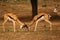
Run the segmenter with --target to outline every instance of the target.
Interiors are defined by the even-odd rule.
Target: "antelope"
[[[40,13],[36,15],[29,24],[31,26],[35,21],[35,29],[34,30],[35,32],[39,21],[42,21],[43,20],[49,23],[50,25],[50,30],[52,30],[52,24],[49,20],[51,16],[48,14],[44,13]]]
[[[21,30],[24,26],[25,27],[28,29],[28,27],[25,23],[21,22],[15,14],[11,13],[6,13],[8,14],[4,14],[4,19],[3,26],[3,30],[5,33],[5,27],[4,26],[5,24],[8,20],[12,22],[13,23],[14,31],[15,33],[16,31],[16,29],[15,26],[17,22],[20,27]]]

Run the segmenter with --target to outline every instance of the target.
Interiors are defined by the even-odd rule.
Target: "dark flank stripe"
[[[37,18],[37,20],[41,18],[41,17],[45,15],[41,15],[41,16]]]
[[[8,15],[8,17],[16,21],[15,19]]]

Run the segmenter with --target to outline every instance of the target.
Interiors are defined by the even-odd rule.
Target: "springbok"
[[[39,14],[35,16],[31,22],[29,23],[30,27],[34,22],[36,22],[34,31],[36,31],[37,26],[39,21],[42,21],[43,20],[49,23],[50,25],[50,30],[52,30],[52,24],[49,20],[51,16],[49,14],[43,13],[39,13]]]
[[[16,31],[15,26],[17,22],[20,27],[21,30],[24,26],[25,27],[28,29],[28,27],[25,23],[21,22],[15,14],[11,13],[6,13],[8,14],[4,14],[4,18],[3,27],[4,33],[5,31],[5,26],[4,28],[5,23],[9,20],[9,21],[13,22],[14,32]]]

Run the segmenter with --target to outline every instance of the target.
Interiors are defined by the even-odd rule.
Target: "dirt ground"
[[[0,20],[0,40],[60,40],[60,19],[58,18],[59,20],[51,20],[52,23],[53,25],[52,29],[54,29],[51,31],[49,30],[49,24],[47,22],[43,21],[38,23],[37,31],[34,31],[35,23],[32,26],[29,26],[30,27],[30,30],[28,32],[27,29],[24,28],[22,29],[20,29],[18,25],[16,25],[16,32],[13,32],[13,25],[12,25],[12,22],[8,22],[5,24],[5,29],[7,30],[5,32],[3,32],[3,27],[2,27],[3,26],[2,23],[3,23],[3,20]],[[18,17],[21,17],[24,16],[23,18],[21,18],[21,21],[22,21],[28,24],[31,19],[30,19],[30,16],[32,16],[32,8],[31,8],[31,4],[29,0],[28,4],[26,4],[24,3],[24,4],[17,4],[17,3],[13,3],[13,4],[7,3],[5,7],[4,5],[2,6],[2,5],[0,5],[0,18],[3,18],[3,14],[9,12],[15,13]],[[55,7],[55,5],[53,5],[54,3],[52,2],[53,4],[49,3],[48,4],[51,4],[51,6],[48,5],[47,7],[39,7],[42,6],[42,3],[41,0],[39,0],[40,2],[39,3],[41,3],[41,4],[38,4],[38,13],[40,13],[40,12],[45,12],[46,11],[50,12],[53,11],[54,7]],[[60,10],[60,5],[59,7],[58,10]],[[57,14],[60,16],[60,13]],[[59,1],[58,3],[60,3]],[[26,19],[25,17],[27,17]],[[29,15],[29,18],[28,18]],[[39,5],[41,5],[39,6]],[[55,3],[56,4],[56,3]],[[52,14],[52,13],[51,13]],[[25,18],[25,19],[24,19]]]
[[[49,30],[49,24],[48,23],[43,21],[38,23],[37,31],[34,32],[35,23],[32,26],[29,26],[31,28],[30,31],[28,31],[24,28],[20,30],[18,25],[16,25],[16,32],[13,32],[13,26],[11,22],[8,22],[6,23],[5,28],[6,29],[6,32],[3,32],[2,23],[3,23],[3,20],[0,20],[0,40],[60,40],[60,20],[53,20],[53,21],[51,21],[53,25],[52,29],[54,29],[51,31]],[[26,23],[28,24],[31,19],[30,19],[30,16],[33,14],[31,13],[31,7],[30,6],[21,6],[21,5],[20,6],[16,6],[16,5],[11,8],[7,8],[7,9],[10,9],[8,11],[14,12],[13,13],[18,13],[16,15],[21,16],[21,17],[24,16],[23,18],[21,18],[21,21],[25,22]],[[2,16],[3,14],[1,13]],[[15,10],[14,8],[16,8]],[[25,17],[27,17],[26,19]],[[29,18],[28,17],[29,16]],[[3,18],[1,17],[1,18]],[[10,6],[9,7],[10,7]],[[17,7],[17,8],[16,8]],[[13,9],[12,9],[13,8]],[[40,11],[39,12],[40,12]],[[27,16],[26,15],[27,15]],[[24,18],[25,18],[25,19]],[[28,20],[29,20],[29,21]]]
[[[21,30],[20,31],[19,26],[16,26],[16,30],[18,31],[14,32],[13,31],[12,23],[10,22],[11,23],[7,22],[5,26],[6,32],[3,32],[2,27],[2,22],[4,21],[0,20],[0,40],[60,40],[60,21],[58,20],[51,21],[53,24],[53,28],[52,26],[53,30],[51,32],[49,29],[49,24],[48,23],[43,21],[41,22],[39,22],[37,29],[38,30],[34,32],[34,26],[35,24],[32,25],[30,31],[27,31],[25,28]],[[26,23],[28,23],[27,21]]]
[[[39,22],[38,27],[37,27],[37,31],[34,32],[34,27],[35,27],[35,24],[33,24],[32,26],[29,26],[31,28],[30,31],[28,31],[25,28],[20,30],[18,25],[16,25],[16,30],[18,30],[16,32],[13,32],[13,27],[11,22],[8,22],[6,23],[5,28],[6,29],[6,32],[3,32],[3,29],[2,29],[2,23],[3,23],[3,20],[0,20],[0,40],[60,40],[60,20],[53,20],[53,21],[51,21],[53,25],[53,27],[52,28],[53,30],[51,31],[49,30],[49,24],[46,22],[43,21],[42,22]],[[20,15],[19,14],[17,14],[19,16],[21,15],[21,16],[24,16],[23,18],[21,18],[21,21],[22,21],[28,24],[31,19],[27,17],[26,19],[24,19],[27,13],[29,17],[31,16],[31,12],[29,10],[28,13],[24,11]],[[26,20],[29,20],[29,21]],[[30,10],[30,9],[29,9]],[[14,12],[15,12],[15,11]],[[20,12],[20,11],[19,11]],[[25,13],[24,12],[25,12]],[[24,14],[24,15],[23,14]],[[30,15],[30,16],[29,15]],[[27,19],[28,18],[28,19]]]

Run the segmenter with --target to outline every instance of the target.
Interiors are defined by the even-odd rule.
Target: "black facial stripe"
[[[8,17],[14,20],[15,20],[15,19],[8,15]]]
[[[41,16],[37,18],[37,20],[43,16],[45,15],[41,15]]]
[[[28,27],[25,23],[25,25],[22,26],[28,28]]]
[[[27,25],[25,23],[22,28],[26,27],[29,32],[29,29]]]

